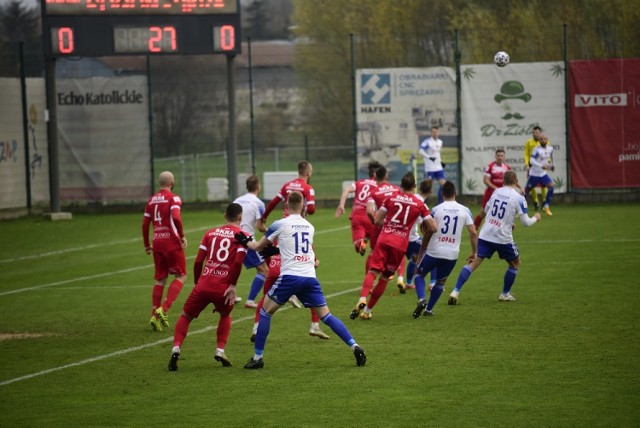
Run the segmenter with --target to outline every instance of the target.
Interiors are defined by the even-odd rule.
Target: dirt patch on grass
[[[46,337],[57,336],[57,334],[49,333],[0,333],[0,341],[10,340],[17,339],[31,339],[35,338]]]

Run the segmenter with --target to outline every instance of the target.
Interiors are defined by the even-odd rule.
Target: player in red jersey
[[[308,182],[312,175],[312,164],[305,160],[298,163],[298,177],[284,184],[276,196],[269,202],[261,219],[259,225],[264,227],[266,223],[268,215],[282,201],[284,201],[283,217],[288,217],[288,197],[291,192],[295,191],[300,192],[303,196],[304,202],[304,208],[302,214],[304,218],[306,214],[311,215],[315,213],[315,193],[313,188]],[[310,331],[311,335],[327,339],[329,337],[319,329],[319,318],[312,309],[311,311],[312,325]],[[290,301],[296,308],[302,308],[302,305],[294,294]],[[265,285],[266,291],[270,290],[266,286],[266,280]]]
[[[242,268],[247,249],[234,238],[235,233],[247,234],[240,228],[242,217],[242,206],[236,203],[232,203],[227,206],[225,213],[226,225],[211,229],[204,234],[194,264],[194,278],[195,286],[185,302],[182,313],[176,324],[174,335],[172,353],[168,367],[170,371],[177,371],[182,344],[188,333],[189,325],[210,303],[214,305],[214,312],[218,312],[220,316],[216,332],[217,338],[217,346],[214,356],[215,360],[220,362],[225,368],[232,365],[224,352],[231,326],[231,312],[234,307],[236,292],[236,284]]]
[[[375,219],[375,214],[378,208],[382,206],[383,201],[394,193],[400,191],[399,187],[388,182],[388,170],[384,167],[379,167],[375,173],[377,186],[372,192],[371,196],[367,202],[367,206],[366,211],[372,225]],[[406,264],[404,258],[399,265],[397,283],[399,290],[403,295],[406,291],[406,287],[403,276]],[[371,234],[370,244],[373,253],[377,240],[381,230],[382,229],[374,224]],[[367,259],[365,273],[368,272],[372,254],[371,252]],[[366,298],[371,290],[362,288],[361,296]]]
[[[401,190],[386,198],[376,213],[375,223],[382,228],[372,255],[369,270],[365,276],[362,287],[370,290],[377,278],[377,282],[373,288],[369,301],[362,295],[350,315],[353,320],[359,316],[363,319],[372,319],[371,310],[383,294],[390,278],[404,259],[410,232],[416,222],[421,225],[423,235],[436,230],[436,225],[427,207],[421,199],[414,194],[416,184],[414,174],[410,172],[403,176],[401,183]]]
[[[338,218],[345,212],[345,205],[349,194],[354,193],[352,209],[350,217],[352,240],[356,252],[363,256],[366,252],[367,242],[371,237],[374,226],[369,217],[366,210],[367,202],[372,192],[377,186],[375,179],[375,172],[381,165],[376,161],[371,161],[368,166],[369,178],[358,180],[350,184],[342,193],[339,204],[336,210],[335,217]]]
[[[149,199],[145,209],[142,226],[142,233],[146,254],[153,254],[155,269],[155,283],[152,294],[152,315],[150,323],[153,330],[161,331],[163,327],[169,327],[167,313],[179,294],[186,279],[186,266],[184,249],[187,245],[187,240],[184,235],[182,222],[180,213],[182,202],[179,196],[171,192],[174,185],[174,175],[168,171],[164,171],[159,176],[160,190]],[[165,284],[169,275],[174,275],[174,279],[170,285],[165,299],[162,301]],[[152,246],[149,241],[149,229],[153,224],[153,235]]]
[[[477,230],[479,228],[483,218],[484,207],[491,197],[494,191],[495,190],[503,186],[505,172],[511,170],[511,168],[508,164],[504,162],[506,154],[504,149],[497,149],[495,152],[495,161],[491,162],[488,166],[484,168],[484,174],[483,181],[486,186],[481,205],[481,212],[474,219],[474,224]],[[519,185],[518,186],[521,192],[523,192]]]
[[[284,184],[276,196],[274,196],[267,206],[261,220],[263,225],[266,223],[268,216],[278,205],[281,201],[284,201],[284,207],[283,216],[288,217],[288,197],[291,192],[298,191],[303,195],[305,207],[303,210],[303,217],[307,214],[312,215],[315,211],[315,193],[313,188],[308,182],[312,175],[312,166],[310,162],[301,160],[298,164],[298,177]]]

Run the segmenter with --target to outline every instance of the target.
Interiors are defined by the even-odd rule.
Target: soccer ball
[[[494,63],[499,67],[505,67],[510,62],[510,58],[508,54],[506,52],[502,51],[498,51],[494,56]]]

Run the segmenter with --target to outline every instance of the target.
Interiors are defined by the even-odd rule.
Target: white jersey
[[[530,160],[530,168],[529,175],[536,177],[542,177],[547,174],[547,170],[542,168],[543,165],[553,165],[553,160],[552,156],[553,152],[553,147],[548,144],[544,148],[540,145],[535,147],[531,155]]]
[[[410,231],[409,236],[409,242],[421,242],[420,227],[420,226],[422,222],[418,220],[416,222]],[[422,197],[422,196],[417,195],[419,199],[425,202],[425,206],[426,206],[426,202]]]
[[[248,193],[235,199],[233,202],[241,205],[243,210],[240,228],[253,236],[255,232],[255,226],[257,222],[263,215],[265,211],[265,203],[253,193]]]
[[[445,201],[431,209],[431,216],[435,219],[437,226],[436,231],[432,236],[427,247],[426,253],[431,257],[450,260],[457,260],[460,250],[462,231],[468,226],[473,224],[473,217],[471,211],[465,206],[455,201]]]
[[[419,154],[424,158],[424,170],[427,172],[433,172],[443,170],[441,159],[441,151],[443,144],[442,139],[434,139],[431,137],[426,138],[428,139],[423,140],[420,146]]]
[[[316,278],[315,266],[315,256],[313,248],[314,228],[312,224],[298,214],[292,214],[287,217],[276,221],[269,227],[265,235],[272,243],[277,241],[277,245],[280,250],[281,264],[281,275],[291,275]]]
[[[491,198],[485,207],[486,216],[483,226],[480,231],[479,238],[490,242],[502,244],[508,244],[513,242],[512,230],[516,218],[518,218],[523,214],[527,215],[527,204],[524,196],[510,186],[505,186],[494,191]]]

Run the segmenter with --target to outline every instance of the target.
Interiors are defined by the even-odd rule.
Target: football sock
[[[183,282],[175,278],[170,285],[168,290],[167,295],[162,305],[163,311],[168,312],[171,307],[178,296],[180,292],[183,287]]]
[[[438,204],[442,203],[443,201],[442,186],[439,186],[437,197],[438,201]]]
[[[216,333],[217,339],[217,347],[224,349],[228,339],[231,327],[232,321],[231,316],[227,315],[223,316],[221,315],[218,325]]]
[[[545,188],[546,192],[547,190],[547,196],[546,194],[544,205],[548,207],[549,206],[554,193],[554,188]]]
[[[435,268],[430,271],[430,284],[431,286],[435,285],[437,278],[437,268]]]
[[[257,304],[256,310],[254,318],[256,324],[259,322],[260,318],[260,312],[263,306],[264,302],[264,294],[263,296]]]
[[[369,309],[373,309],[379,299],[384,293],[387,287],[388,279],[386,278],[380,277],[376,285],[372,291],[372,294],[368,302],[367,306]]]
[[[548,192],[548,188],[546,187],[542,187],[541,191],[541,195],[540,195],[542,200],[546,200]]]
[[[406,259],[403,257],[401,262],[397,271],[399,281],[404,281],[404,277],[403,276],[405,272],[406,268]]]
[[[183,316],[180,316],[177,322],[175,327],[173,343],[174,347],[176,346],[180,347],[184,340],[187,335],[190,323],[190,320]]]
[[[172,353],[178,353],[179,355],[180,351],[181,351],[179,346],[174,346],[172,349]]]
[[[458,277],[454,291],[458,291],[459,292],[470,276],[473,271],[469,267],[468,265],[465,265],[462,269]]]
[[[537,190],[535,187],[530,190],[530,194],[533,202],[536,204],[538,203],[538,197]]]
[[[437,302],[444,290],[444,284],[436,284],[431,291],[430,294],[426,309],[430,311],[434,309],[433,308]]]
[[[255,300],[263,285],[265,280],[265,276],[261,273],[257,273],[255,276],[251,285],[249,294],[247,298],[249,300]]]
[[[335,317],[330,313],[328,313],[321,319],[325,325],[329,326],[334,333],[338,336],[349,346],[355,344],[355,340],[351,335],[347,328],[341,320]]]
[[[311,316],[312,323],[318,324],[320,320],[320,317],[318,316],[313,308],[310,308]]]
[[[413,260],[409,260],[406,267],[406,276],[407,284],[412,284],[414,279],[415,273],[416,264]]]
[[[311,325],[311,329],[313,329],[314,330],[319,328],[319,323],[317,322],[312,322]]]
[[[477,230],[480,226],[482,221],[482,216],[483,215],[479,214],[474,218],[474,225],[476,228]]]
[[[262,309],[260,311],[260,319],[256,335],[255,346],[255,354],[260,355],[264,354],[264,349],[266,342],[267,337],[270,331],[270,327],[271,321],[272,316]]]
[[[503,290],[503,294],[508,294],[510,291],[513,285],[517,275],[518,271],[517,269],[514,269],[510,267],[505,271]]]
[[[369,294],[370,293],[374,283],[376,275],[372,272],[367,272],[364,279],[361,290],[361,297],[366,298]]]
[[[425,279],[420,275],[416,275],[414,279],[415,285],[416,294],[418,299],[421,300],[426,298],[425,283]]]
[[[152,314],[155,314],[155,310],[159,307],[161,306],[164,287],[160,285],[154,285],[152,293]]]

